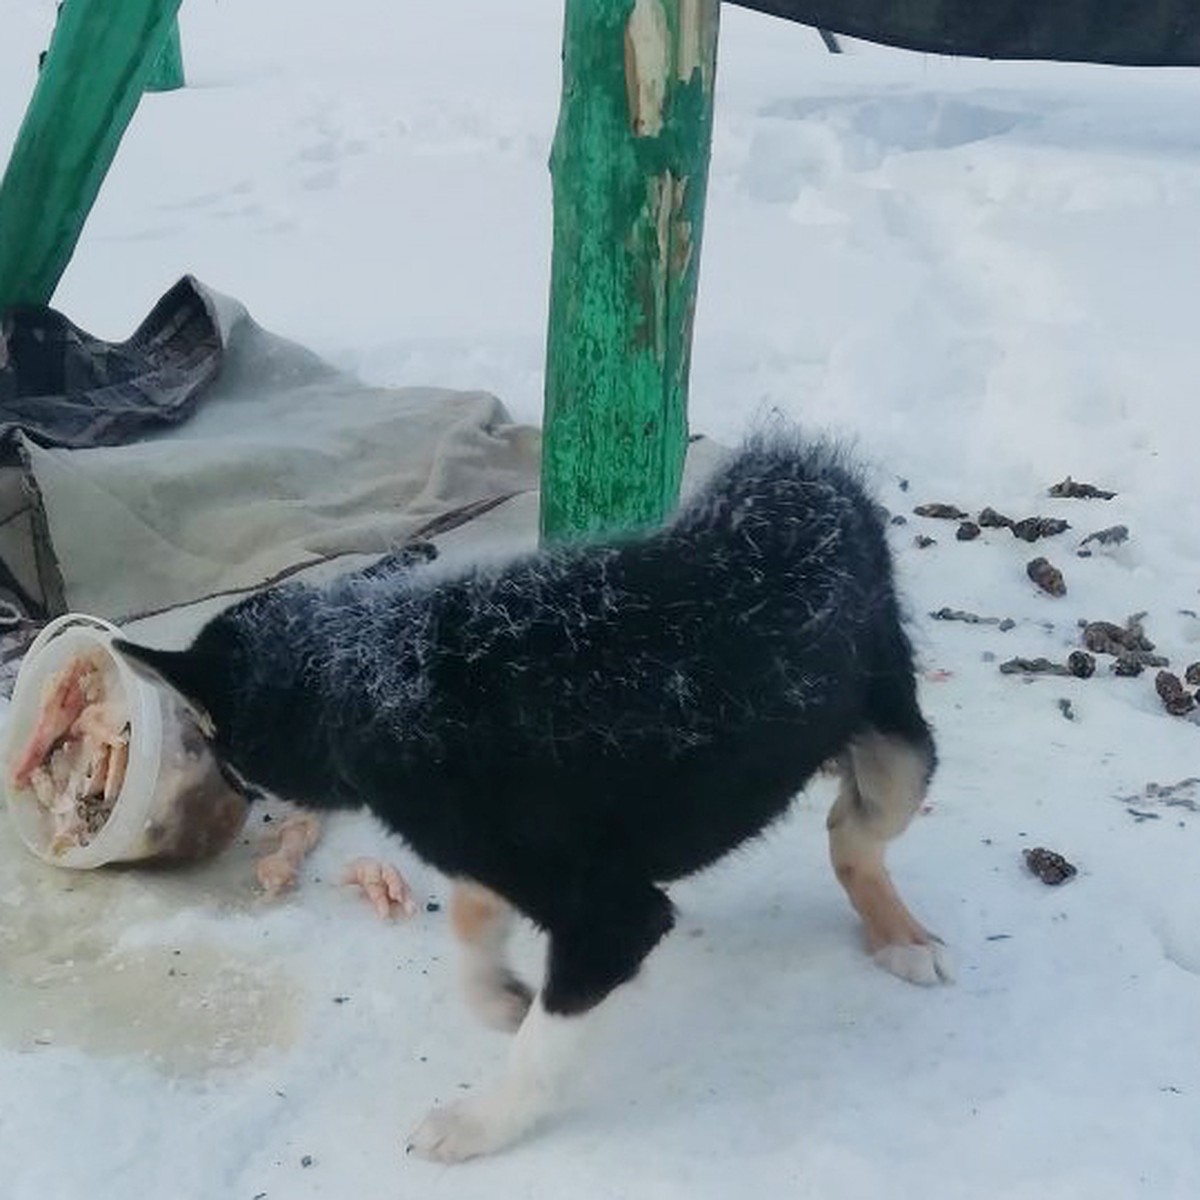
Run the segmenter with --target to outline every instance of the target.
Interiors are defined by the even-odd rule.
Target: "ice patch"
[[[42,1048],[75,1048],[95,1055],[132,1057],[169,1076],[195,1075],[246,1064],[265,1054],[287,1048],[295,1039],[300,1013],[299,990],[284,970],[257,956],[220,947],[203,937],[203,921],[179,921],[174,896],[179,880],[116,870],[69,872],[44,865],[25,853],[5,821],[0,824],[0,1045],[30,1052]],[[130,945],[121,935],[135,923],[147,936]],[[234,854],[214,871],[223,878],[237,859]],[[237,898],[238,888],[218,883],[227,896]],[[170,938],[150,940],[156,926]],[[247,886],[242,898],[252,900]]]

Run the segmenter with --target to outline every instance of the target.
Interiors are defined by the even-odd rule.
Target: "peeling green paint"
[[[554,227],[542,479],[542,535],[547,540],[658,524],[676,504],[687,439],[687,386],[711,136],[718,19],[718,0],[566,0],[562,106],[550,161],[554,192]]]
[[[68,0],[63,9],[0,187],[0,309],[13,304],[48,304],[73,252],[84,223],[178,12],[180,0]]]

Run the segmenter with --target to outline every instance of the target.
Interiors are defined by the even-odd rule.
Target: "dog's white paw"
[[[493,1152],[512,1140],[520,1130],[513,1128],[500,1107],[484,1096],[464,1098],[446,1106],[432,1109],[408,1139],[407,1151],[429,1160],[451,1164]]]
[[[899,977],[913,983],[926,986],[953,982],[954,974],[951,956],[945,946],[938,940],[934,939],[925,944],[892,944],[883,946],[875,952],[874,959],[882,967]]]

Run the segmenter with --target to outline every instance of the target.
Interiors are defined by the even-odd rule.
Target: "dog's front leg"
[[[461,946],[461,972],[465,995],[469,1006],[486,1025],[509,1032],[517,1031],[530,1009],[533,993],[513,972],[507,961],[506,948],[514,916],[512,908],[502,897],[474,882],[459,879],[452,890],[450,905],[451,922]]]
[[[586,1015],[565,1015],[548,1012],[541,994],[534,1001],[513,1039],[507,1067],[500,1081],[481,1093],[432,1110],[411,1136],[408,1150],[426,1158],[450,1163],[493,1152],[514,1141],[559,1105],[562,1087],[578,1057],[580,1045],[589,1020]]]
[[[411,1136],[408,1149],[426,1158],[452,1163],[495,1151],[517,1139],[557,1107],[591,1021],[588,1016],[609,993],[636,974],[644,958],[673,923],[673,910],[665,895],[648,882],[606,881],[589,888],[567,889],[564,893],[583,899],[582,907],[564,915],[551,934],[546,983],[516,1032],[505,1072],[496,1086],[431,1112]]]

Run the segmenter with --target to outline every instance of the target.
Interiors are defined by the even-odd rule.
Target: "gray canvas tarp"
[[[414,536],[467,520],[537,486],[539,431],[513,423],[499,401],[489,394],[430,388],[369,388],[301,347],[261,329],[240,305],[188,279],[160,301],[155,337],[109,346],[42,312],[12,325],[0,356],[0,555],[13,588],[47,615],[69,608],[118,620],[261,584],[299,566],[351,554],[378,554]],[[33,316],[42,322],[43,337],[22,342],[10,334]]]
[[[1195,0],[731,0],[737,5],[847,36],[921,52],[998,59],[1034,59],[1146,66],[1200,66],[1200,4]]]

